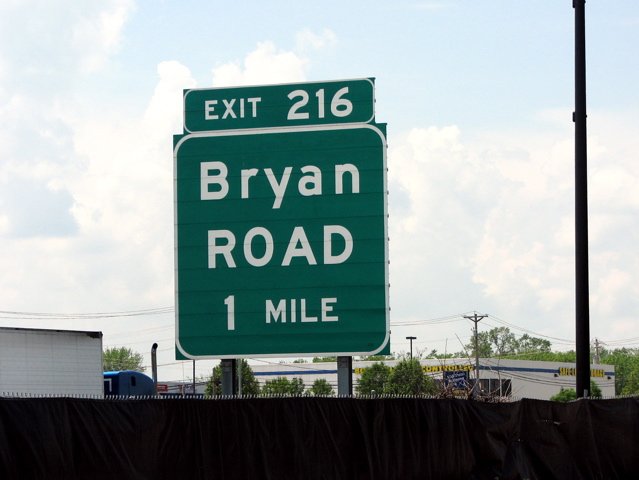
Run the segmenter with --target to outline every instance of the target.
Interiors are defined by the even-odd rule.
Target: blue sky
[[[102,330],[106,346],[127,345],[146,354],[154,340],[160,343],[161,378],[175,379],[190,375],[190,367],[172,361],[173,317],[165,308],[173,306],[172,134],[180,133],[182,88],[376,77],[376,121],[388,123],[390,271],[393,350],[407,351],[406,335],[417,335],[416,348],[456,351],[469,339],[471,324],[460,315],[474,310],[491,315],[479,328],[508,325],[518,334],[530,331],[556,339],[555,348],[570,348],[574,333],[573,146],[573,11],[570,0],[507,1],[323,2],[196,2],[119,0],[87,3],[1,0],[0,5],[0,253],[0,308],[3,325]],[[634,50],[639,43],[639,6],[632,0],[586,3],[587,33],[591,287],[591,334],[613,347],[639,345],[639,254],[637,250],[639,210],[639,93],[639,71]],[[148,310],[148,314],[130,317],[85,314]],[[205,374],[213,362],[200,362],[197,375]]]

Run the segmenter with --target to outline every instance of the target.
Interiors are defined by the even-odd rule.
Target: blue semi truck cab
[[[155,395],[154,383],[152,379],[143,373],[129,370],[123,371],[109,371],[103,373],[104,385],[104,396],[134,396]]]

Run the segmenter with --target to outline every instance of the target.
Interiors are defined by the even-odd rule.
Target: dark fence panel
[[[381,399],[319,398],[265,398],[209,400],[187,399],[106,400],[65,398],[0,398],[0,479],[143,479],[164,478],[195,479],[417,479],[609,479],[635,478],[639,469],[639,399],[632,398],[609,400],[582,400],[566,404],[531,400],[508,403],[487,403],[450,399],[385,398]]]

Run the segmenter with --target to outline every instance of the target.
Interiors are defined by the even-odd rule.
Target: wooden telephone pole
[[[475,394],[476,390],[479,386],[479,359],[478,336],[478,322],[489,315],[478,315],[476,311],[472,316],[464,316],[464,318],[468,319],[474,322],[474,339],[475,361],[475,367],[476,379],[475,383],[473,387],[473,394]]]

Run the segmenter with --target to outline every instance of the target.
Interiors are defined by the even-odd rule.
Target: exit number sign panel
[[[184,91],[184,132],[192,132],[319,125],[354,123],[371,123],[374,119],[374,79],[356,79],[322,82],[311,82],[296,84],[270,85],[223,88],[193,89]]]

